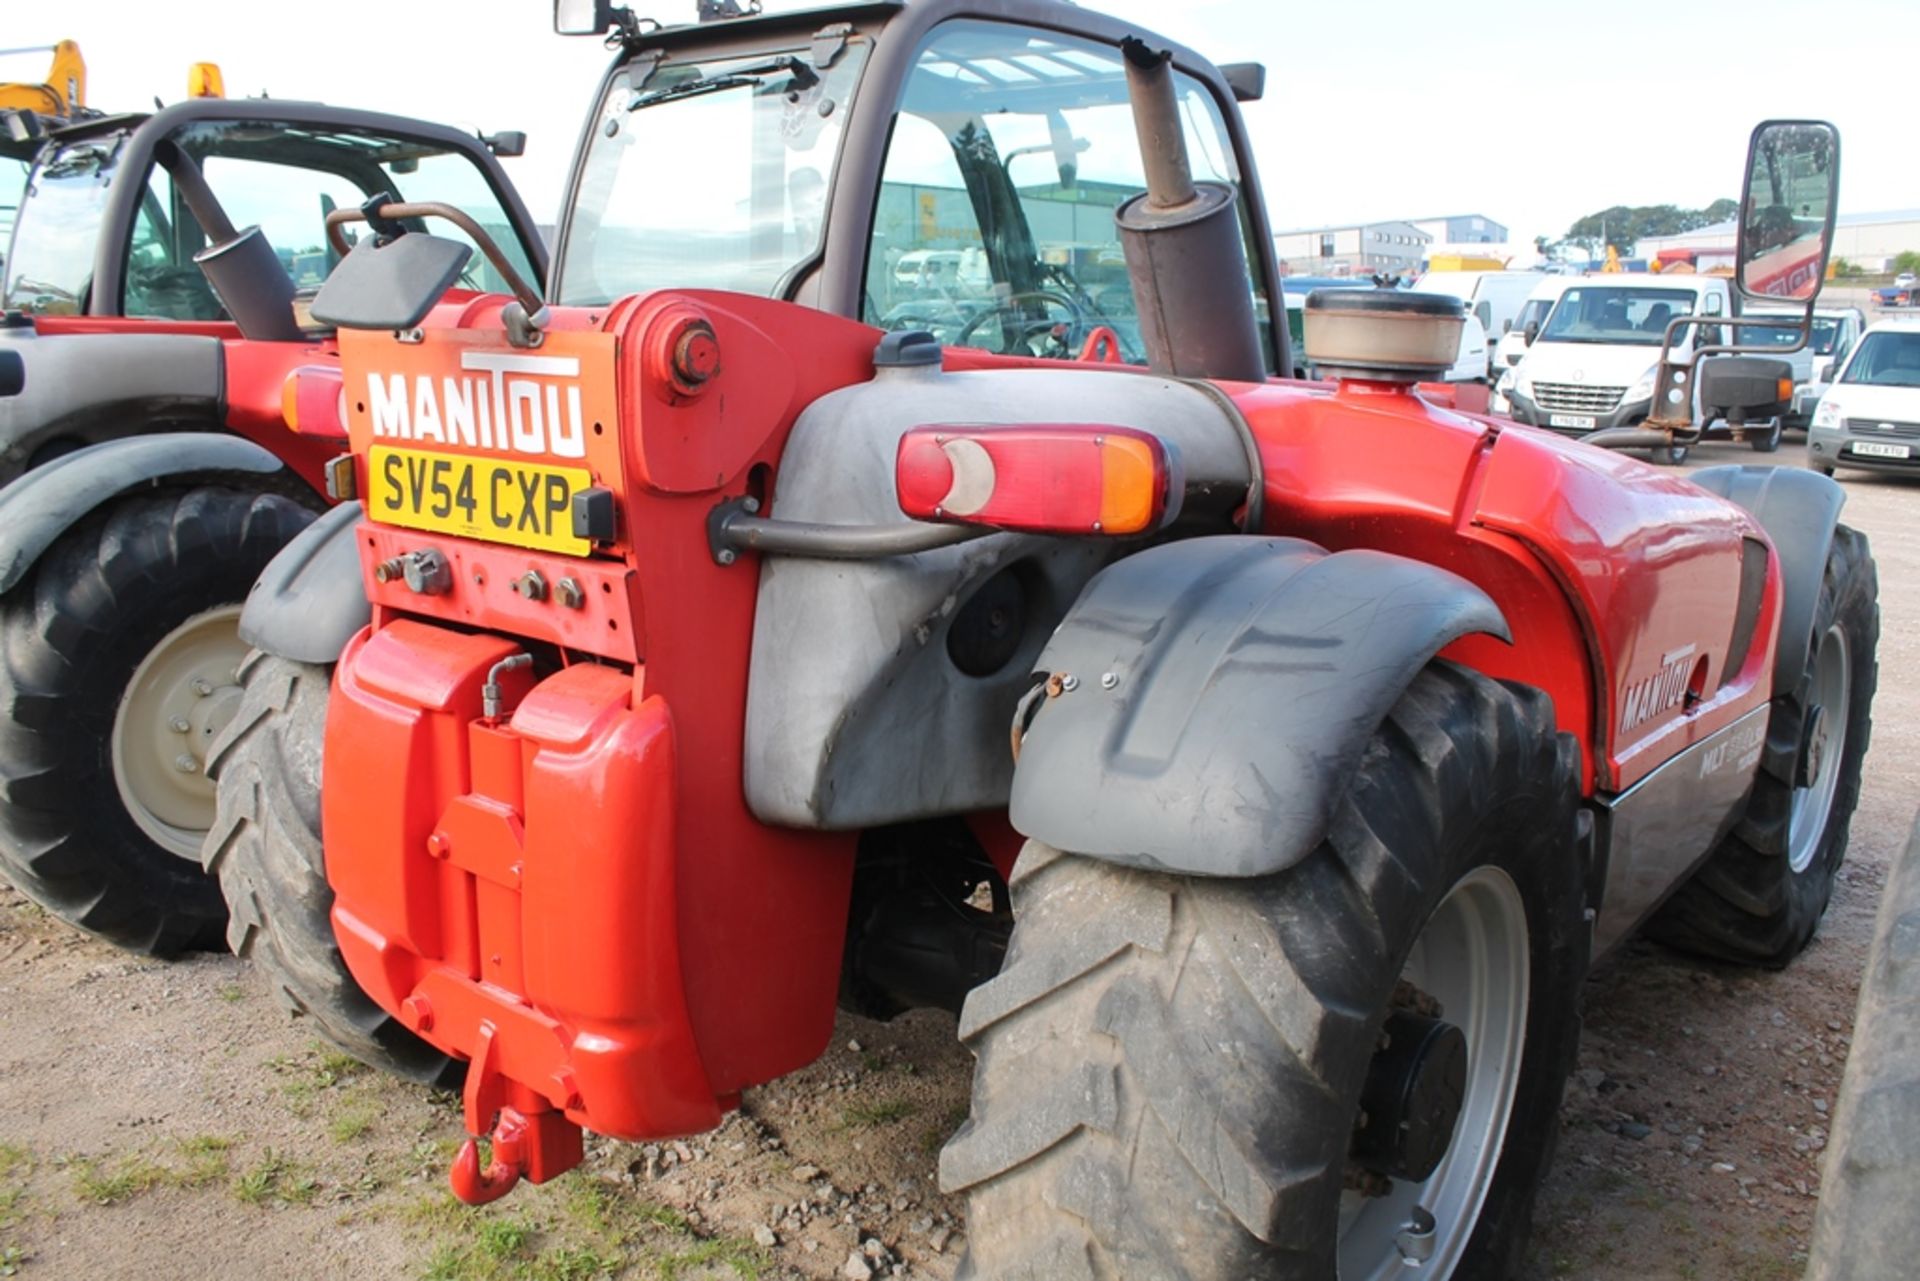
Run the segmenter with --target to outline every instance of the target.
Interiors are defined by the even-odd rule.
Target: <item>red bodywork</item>
[[[758,574],[751,564],[717,565],[709,547],[708,517],[723,498],[770,498],[771,478],[796,415],[820,395],[870,378],[876,330],[797,307],[732,295],[683,293],[556,311],[547,354],[579,361],[586,451],[533,460],[587,471],[620,499],[617,537],[584,559],[433,533],[455,572],[447,594],[425,597],[370,572],[424,537],[371,519],[359,528],[375,618],[340,659],[327,725],[323,822],[337,936],[351,972],[376,1001],[437,1047],[469,1058],[468,1128],[506,1140],[491,1172],[465,1153],[454,1181],[462,1197],[490,1200],[520,1175],[542,1180],[578,1159],[577,1126],[637,1140],[710,1127],[743,1089],[809,1063],[831,1034],[856,838],[769,828],[750,816],[742,792],[743,725]],[[1668,473],[1527,429],[1462,418],[1393,388],[1274,384],[1226,389],[1255,433],[1265,474],[1263,529],[1339,548],[1373,547],[1439,564],[1482,586],[1507,613],[1514,643],[1472,636],[1446,651],[1461,663],[1544,688],[1586,752],[1586,788],[1617,790],[1767,699],[1779,570],[1759,528],[1741,512]],[[495,299],[442,305],[415,347],[373,333],[342,336],[351,436],[365,495],[370,451],[414,443],[375,436],[369,379],[406,375],[378,394],[454,398],[466,354],[505,355]],[[1739,671],[1724,679],[1745,544],[1764,548],[1767,578],[1754,640]],[[718,375],[677,378],[673,358],[704,321],[719,344]],[[578,608],[523,598],[508,585],[529,571],[582,586]],[[1019,845],[1002,815],[977,815],[972,826],[1002,871]],[[500,674],[502,716],[483,716],[483,685],[502,660],[527,649],[539,663]],[[1045,364],[950,351],[948,369]],[[1652,699],[1672,669],[1698,699]]]

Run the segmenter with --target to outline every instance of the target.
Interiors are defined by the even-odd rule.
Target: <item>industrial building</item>
[[[1419,271],[1434,237],[1408,221],[1387,221],[1366,224],[1300,229],[1274,235],[1275,253],[1290,274],[1309,275],[1366,275],[1378,273],[1410,273]]]

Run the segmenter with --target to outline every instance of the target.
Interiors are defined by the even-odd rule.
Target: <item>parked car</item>
[[[1497,342],[1519,327],[1521,312],[1537,287],[1547,278],[1542,273],[1517,271],[1432,271],[1422,276],[1413,286],[1416,291],[1444,293],[1460,298],[1486,331],[1490,342]]]
[[[1827,476],[1842,467],[1920,474],[1920,320],[1880,321],[1869,328],[1814,411],[1809,430],[1809,463]]]
[[[1831,374],[1845,362],[1868,324],[1861,309],[1848,307],[1815,310],[1809,341],[1796,351],[1782,351],[1779,356],[1793,365],[1795,386],[1791,409],[1784,425],[1803,430],[1831,381]],[[1737,329],[1737,341],[1743,345],[1789,347],[1798,339],[1794,330],[1743,326]],[[1756,309],[1748,315],[1775,315],[1798,318],[1799,309]]]

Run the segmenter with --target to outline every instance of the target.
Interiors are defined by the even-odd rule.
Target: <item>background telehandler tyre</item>
[[[1775,967],[1785,966],[1808,944],[1827,906],[1836,874],[1844,859],[1871,729],[1871,704],[1877,681],[1877,573],[1865,536],[1843,524],[1836,529],[1814,618],[1808,666],[1796,686],[1775,696],[1760,765],[1746,811],[1734,831],[1650,922],[1649,935],[1676,948],[1724,960]]]
[[[1378,732],[1323,844],[1296,867],[1241,882],[1128,870],[1029,842],[1012,876],[1016,924],[1003,971],[968,997],[960,1032],[978,1055],[971,1117],[941,1154],[942,1187],[968,1193],[967,1277],[1330,1281],[1404,1277],[1409,1256],[1433,1279],[1508,1278],[1519,1265],[1538,1183],[1554,1148],[1559,1101],[1577,1049],[1579,996],[1591,945],[1575,826],[1577,749],[1555,730],[1548,697],[1436,661],[1414,681]],[[1409,1151],[1392,1160],[1364,1147],[1399,1135]]]
[[[202,872],[198,852],[213,811],[213,790],[203,771],[208,746],[240,699],[235,673],[247,650],[236,632],[239,607],[260,570],[315,513],[283,496],[212,486],[125,496],[89,516],[57,539],[0,605],[0,872],[54,915],[123,947],[157,956],[220,946],[226,913],[218,888]]]
[[[216,744],[209,765],[217,784],[218,812],[205,848],[206,870],[217,878],[231,914],[227,938],[235,953],[259,966],[292,1013],[312,1018],[319,1031],[342,1050],[377,1068],[426,1084],[457,1087],[465,1068],[414,1035],[367,997],[351,976],[338,949],[330,919],[333,894],[326,880],[320,829],[321,754],[331,669],[287,660],[254,651],[242,667],[243,698],[239,709]]]

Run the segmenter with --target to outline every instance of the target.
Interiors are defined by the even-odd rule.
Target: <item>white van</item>
[[[1842,366],[1867,327],[1863,312],[1856,307],[1820,308],[1814,310],[1809,342],[1797,351],[1782,353],[1779,358],[1792,365],[1795,390],[1786,426],[1804,428],[1830,383],[1832,373]],[[1787,346],[1799,340],[1795,330],[1740,326],[1737,331],[1737,341],[1744,345]],[[1797,319],[1803,314],[1800,308],[1752,307],[1742,315]]]
[[[1649,416],[1662,341],[1670,320],[1687,314],[1732,318],[1730,281],[1717,276],[1608,274],[1569,280],[1507,388],[1510,414],[1516,421],[1578,435],[1601,429],[1636,424]],[[1673,354],[1682,364],[1690,363],[1694,349],[1726,339],[1725,325],[1687,326],[1677,335]]]
[[[926,291],[964,289],[978,292],[992,287],[992,276],[984,251],[978,247],[957,250],[917,249],[903,254],[894,265],[894,283],[902,289]]]
[[[1527,299],[1545,277],[1543,273],[1512,271],[1435,271],[1424,274],[1412,287],[1418,291],[1451,294],[1464,302],[1469,313],[1478,319],[1490,342],[1495,342],[1518,326],[1518,316]]]
[[[1564,275],[1543,275],[1524,301],[1510,328],[1501,335],[1496,345],[1494,362],[1496,378],[1520,364],[1528,347],[1544,326],[1553,306],[1567,287],[1583,277]]]

